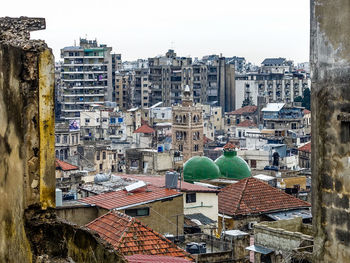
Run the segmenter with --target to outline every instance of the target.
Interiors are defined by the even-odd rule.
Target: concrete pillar
[[[312,193],[314,237],[314,262],[349,262],[350,254],[350,206],[349,202],[350,192],[350,76],[350,2],[346,0],[311,0],[311,50],[310,54],[312,85],[311,93],[312,125]]]
[[[290,81],[290,94],[291,102],[294,102],[294,82],[292,78]]]
[[[273,101],[276,102],[276,80],[273,80]]]
[[[282,79],[281,88],[281,96],[283,102],[285,98],[285,81],[286,80]]]

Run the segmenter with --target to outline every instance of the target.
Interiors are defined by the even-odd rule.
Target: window
[[[183,151],[183,145],[181,143],[179,146],[179,151]]]
[[[251,168],[256,168],[257,163],[256,160],[251,160]]]
[[[56,143],[60,143],[60,136],[58,134],[56,137]]]
[[[100,153],[99,150],[96,154],[96,160],[100,160]]]
[[[68,141],[68,137],[69,136],[65,135],[63,137],[63,143],[67,143]]]
[[[90,122],[90,119],[86,118],[85,117],[85,122],[86,124]]]
[[[187,193],[186,196],[186,203],[195,203],[196,201],[196,193]]]
[[[103,165],[102,162],[99,166],[100,172],[103,168]]]
[[[143,208],[133,209],[127,209],[125,210],[125,214],[126,214],[133,217],[142,216],[149,216],[149,208],[147,207]]]
[[[198,151],[199,149],[199,145],[197,144],[195,145],[194,146],[194,151]]]
[[[291,126],[292,129],[297,129],[297,124],[296,123],[292,123]]]
[[[103,157],[102,157],[105,161],[106,157],[106,153],[107,152],[103,151]]]

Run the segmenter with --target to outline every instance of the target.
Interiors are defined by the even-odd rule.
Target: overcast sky
[[[243,56],[249,61],[259,65],[265,57],[285,57],[296,62],[304,62],[309,60],[309,1],[303,0],[186,0],[171,1],[167,0],[98,0],[69,0],[3,0],[0,9],[0,16],[37,16],[46,18],[47,30],[32,33],[32,38],[44,39],[53,49],[56,59],[59,59],[60,48],[79,43],[79,37],[97,38],[98,42],[112,46],[115,53],[122,53],[122,60],[133,60],[139,58],[146,58],[164,54],[169,48],[173,48],[179,56],[201,57],[204,55],[221,53],[225,56]]]

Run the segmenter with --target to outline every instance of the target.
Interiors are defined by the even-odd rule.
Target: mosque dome
[[[221,175],[221,176],[232,179],[238,180],[246,178],[251,176],[251,170],[249,166],[245,160],[238,156],[237,157],[237,152],[234,145],[230,143],[227,143],[224,147],[223,155],[219,157],[215,160],[215,163],[219,168]]]
[[[210,159],[208,157],[202,156],[195,156],[188,160],[184,165],[184,171],[183,169],[184,176],[184,180],[188,182],[198,181],[203,180],[210,179],[214,179],[220,177],[220,171],[216,164]]]

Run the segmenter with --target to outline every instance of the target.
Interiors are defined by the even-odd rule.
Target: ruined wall
[[[68,256],[76,262],[120,262],[125,260],[113,251],[108,251],[108,247],[97,239],[89,232],[57,220],[52,208],[55,204],[54,106],[54,59],[51,51],[42,40],[30,40],[30,31],[45,29],[45,18],[0,18],[0,169],[0,262],[36,262],[37,259],[50,261],[50,257],[56,257],[55,262],[68,262]]]
[[[350,47],[350,2],[346,0],[311,0],[311,51],[310,56],[312,80],[312,186],[313,221],[315,234],[315,243],[314,254],[315,262],[349,262],[350,254],[350,214],[349,209],[350,181]]]
[[[62,206],[56,208],[56,213],[57,217],[58,217],[72,223],[76,224],[80,226],[84,226],[99,217],[110,211],[96,206]]]
[[[25,262],[31,259],[31,255],[23,225],[23,211],[30,205],[37,204],[44,208],[54,206],[55,194],[54,161],[53,151],[54,145],[53,89],[54,85],[53,64],[53,56],[51,52],[45,45],[26,50],[19,47],[14,47],[7,43],[0,43],[0,153],[1,157],[0,164],[0,193],[1,197],[0,214],[1,229],[6,231],[0,231],[0,262]]]

